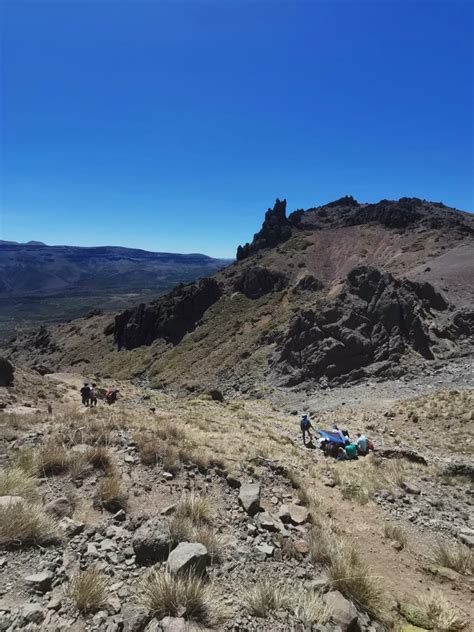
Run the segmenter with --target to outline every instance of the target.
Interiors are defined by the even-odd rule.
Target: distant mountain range
[[[153,252],[136,249],[108,246],[96,247],[50,246],[34,241],[22,244],[0,240],[0,338],[10,335],[14,328],[22,329],[38,322],[57,321],[81,316],[93,309],[113,310],[133,304],[140,300],[151,300],[180,283],[193,281],[198,278],[212,274],[232,261],[223,259],[215,259],[202,254],[184,254]]]

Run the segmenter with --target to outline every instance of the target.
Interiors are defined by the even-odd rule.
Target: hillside
[[[184,254],[158,253],[119,247],[94,247],[48,246],[39,242],[20,244],[12,242],[0,242],[0,336],[4,340],[17,329],[24,329],[39,323],[57,322],[79,317],[96,308],[110,311],[124,308],[141,300],[149,300],[169,290],[178,283],[192,281],[199,277],[211,274],[228,263],[228,261],[215,259],[199,254]]]

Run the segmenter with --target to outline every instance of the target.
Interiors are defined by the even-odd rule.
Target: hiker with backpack
[[[312,442],[312,436],[310,430],[312,426],[311,422],[307,414],[303,414],[303,415],[300,422],[300,427],[302,432],[303,442],[303,443],[306,447],[306,434],[308,434],[310,442],[311,444]]]

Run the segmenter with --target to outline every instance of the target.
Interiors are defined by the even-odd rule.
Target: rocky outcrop
[[[286,215],[286,200],[281,201],[277,198],[275,203],[273,209],[269,208],[265,215],[265,218],[261,230],[255,234],[252,242],[238,247],[236,256],[237,260],[243,260],[258,251],[264,248],[273,247],[289,239],[291,235],[291,224]]]
[[[282,274],[263,267],[256,266],[245,271],[234,281],[234,291],[239,291],[249,298],[256,299],[272,291],[279,291],[285,288],[288,282],[287,278]]]
[[[149,345],[154,341],[160,338],[175,345],[182,339],[185,334],[195,329],[197,323],[209,307],[215,303],[221,296],[221,290],[216,280],[211,278],[207,278],[191,285],[179,285],[172,292],[149,304],[141,304],[135,309],[127,310],[116,316],[114,327],[114,338],[118,348],[132,349],[144,345]]]
[[[402,355],[410,349],[426,359],[433,359],[433,341],[430,336],[429,324],[434,312],[445,311],[448,307],[442,296],[426,283],[420,284],[405,280],[399,280],[375,268],[360,266],[349,272],[345,285],[338,298],[331,301],[321,302],[316,309],[302,311],[294,316],[276,351],[273,360],[273,370],[283,376],[283,384],[295,385],[308,380],[317,380],[324,377],[330,381],[339,382],[364,377],[368,366],[371,373],[384,374],[390,369],[396,371]]]
[[[14,381],[14,366],[6,358],[0,357],[0,387],[5,387],[12,386]]]
[[[295,292],[305,292],[303,291],[315,292],[321,290],[324,286],[322,282],[311,274],[307,274],[300,279],[295,286],[293,290]]]

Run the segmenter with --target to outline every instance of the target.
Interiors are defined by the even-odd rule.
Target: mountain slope
[[[178,288],[156,301],[122,313],[112,322],[106,316],[57,327],[25,344],[40,350],[31,354],[30,363],[37,363],[47,350],[50,363],[56,367],[85,366],[122,377],[141,376],[165,387],[198,390],[219,386],[229,392],[297,385],[301,387],[349,382],[367,377],[394,377],[429,367],[429,362],[469,352],[472,341],[474,293],[473,288],[473,217],[451,208],[408,197],[397,202],[383,201],[376,205],[359,204],[349,197],[324,206],[286,215],[286,202],[278,201],[266,214],[264,224],[251,243],[239,248],[236,262],[206,281]],[[24,342],[19,341],[12,355],[13,359],[23,356]],[[448,283],[444,275],[457,278],[457,283]],[[90,349],[90,335],[94,336],[94,349]]]
[[[117,247],[101,247],[87,248],[64,246],[48,246],[35,242],[20,244],[2,242],[0,246],[0,306],[2,314],[0,326],[6,327],[14,321],[35,321],[64,320],[77,317],[95,308],[115,310],[123,308],[141,299],[149,300],[170,289],[179,282],[187,282],[213,273],[230,262],[197,254],[154,253],[141,250]]]

